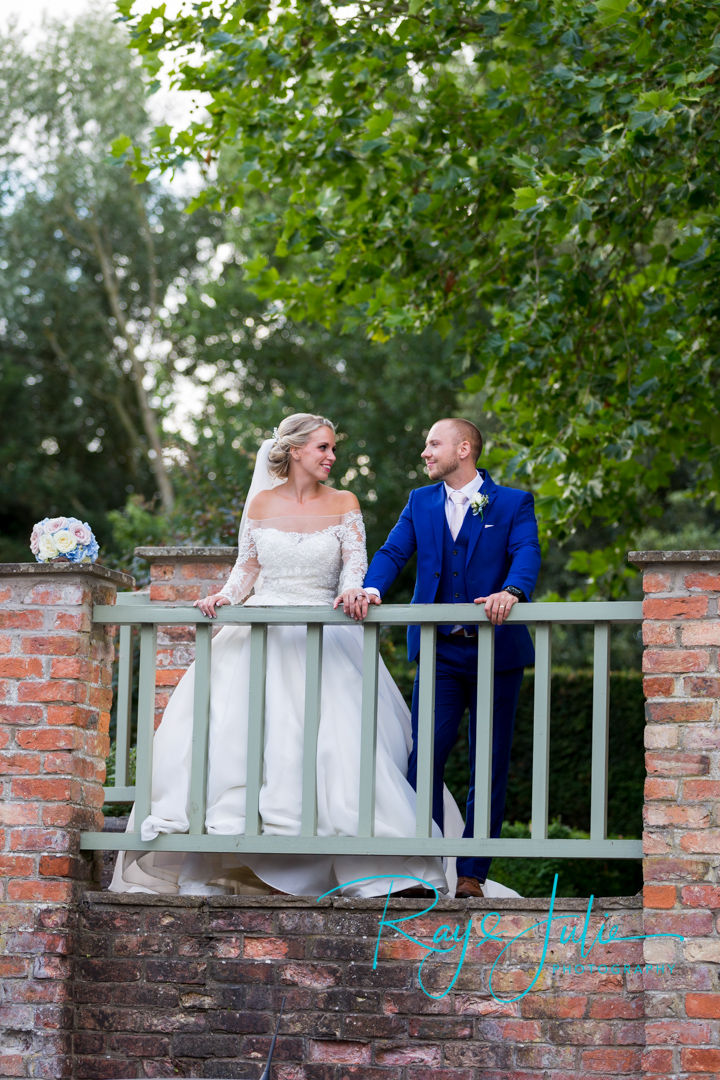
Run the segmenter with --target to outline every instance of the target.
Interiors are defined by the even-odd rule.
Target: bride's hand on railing
[[[215,608],[231,603],[229,599],[221,593],[217,593],[200,600],[194,602],[193,606],[199,607],[202,613],[206,616],[212,618],[216,616]]]
[[[367,616],[369,604],[381,604],[381,598],[373,593],[367,593],[362,589],[356,587],[346,590],[335,599],[333,606],[335,610],[342,603],[344,613],[357,621],[361,621]]]

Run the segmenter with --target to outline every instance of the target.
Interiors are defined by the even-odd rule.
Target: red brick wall
[[[186,1075],[237,1076],[257,1074],[269,1040],[270,1015],[287,989],[289,1011],[279,1052],[280,1080],[343,1080],[347,1077],[459,1080],[575,1080],[580,1077],[720,1077],[720,674],[718,670],[720,553],[641,553],[647,595],[644,626],[647,715],[644,907],[629,899],[602,901],[591,921],[590,939],[604,910],[623,936],[677,932],[685,938],[621,942],[594,947],[589,971],[575,942],[561,940],[556,927],[544,970],[532,992],[517,1002],[497,1003],[489,993],[487,978],[501,944],[479,940],[479,913],[496,908],[509,935],[545,917],[543,901],[444,902],[441,915],[426,918],[420,937],[429,938],[440,922],[463,929],[469,915],[475,919],[465,966],[449,995],[432,1002],[417,986],[421,947],[391,934],[383,939],[378,971],[371,964],[380,911],[374,902],[310,904],[285,900],[176,899],[82,894],[94,871],[79,851],[79,833],[99,824],[110,696],[111,629],[91,624],[92,603],[112,603],[115,588],[132,580],[95,567],[0,565],[0,870],[2,877],[0,1076],[98,1077]],[[235,556],[227,551],[154,558],[151,597],[184,604],[221,585]],[[525,989],[543,948],[538,929],[516,941],[493,983],[500,999]],[[192,657],[193,635],[161,639],[162,694],[167,694]],[[447,986],[455,957],[427,972],[426,986],[433,991]],[[557,911],[581,918],[584,901],[561,901]]]
[[[425,951],[390,929],[382,933],[377,971],[371,967],[384,901],[306,901],[281,898],[156,898],[103,893],[88,896],[82,912],[77,986],[76,1075],[82,1080],[138,1076],[258,1076],[282,997],[288,995],[276,1056],[275,1080],[521,1080],[578,1080],[582,1077],[639,1077],[644,1038],[642,948],[638,942],[595,946],[589,957],[595,966],[618,964],[618,971],[573,971],[582,961],[577,943],[560,944],[561,926],[584,924],[586,900],[556,900],[556,914],[571,916],[554,925],[545,967],[534,990],[520,1001],[496,1001],[487,989],[492,965],[506,940],[547,918],[548,901],[443,901],[438,911],[404,926],[425,942],[444,924],[463,933],[470,919],[473,923],[466,959],[453,989],[435,1001],[418,986],[418,968]],[[544,926],[518,939],[496,971],[492,988],[499,999],[515,998],[530,983],[542,958]],[[624,936],[641,933],[640,898],[600,900],[595,905]],[[437,996],[450,985],[458,963],[458,950],[425,969],[425,986]],[[502,918],[488,922],[503,943],[480,942],[479,920],[494,909]],[[422,901],[392,901],[387,919],[422,911]],[[552,972],[552,964],[573,966],[572,973]],[[588,943],[601,920],[592,918]]]
[[[118,584],[132,585],[132,579],[97,567],[0,565],[0,902],[2,909],[0,929],[0,1077],[55,1077],[71,1075],[70,1045],[72,1025],[72,961],[77,904],[85,883],[92,879],[93,863],[79,853],[80,831],[102,827],[101,807],[111,701],[112,628],[91,625],[92,603],[113,603]]]
[[[151,575],[150,600],[168,606],[185,606],[213,592],[219,591],[226,582],[237,556],[237,548],[224,547],[210,548],[158,548],[135,548],[135,555],[149,562]],[[159,725],[165,708],[177,683],[195,658],[195,630],[194,625],[160,627],[158,633],[158,647],[155,708],[155,726]]]
[[[675,932],[685,939],[646,941],[644,957],[676,964],[672,983],[649,976],[645,984],[646,1031],[647,1047],[643,1065],[648,1078],[720,1074],[720,785],[720,675],[718,671],[720,570],[720,553],[676,552],[658,553],[646,552],[636,560],[644,568],[644,615],[647,773],[644,814],[644,933]]]

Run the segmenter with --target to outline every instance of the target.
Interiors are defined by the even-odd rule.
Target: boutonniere
[[[480,513],[481,521],[484,520],[483,512],[489,501],[489,496],[485,494],[475,493],[469,500],[473,515],[476,516]]]

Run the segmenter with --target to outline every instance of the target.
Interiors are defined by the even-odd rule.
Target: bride
[[[342,605],[347,614],[353,610],[367,569],[364,525],[356,496],[324,485],[335,460],[335,428],[327,418],[303,413],[290,415],[261,447],[240,528],[238,559],[223,590],[195,603],[211,619],[220,605]],[[276,892],[317,896],[336,888],[347,897],[406,892],[409,875],[446,894],[448,889],[440,858],[148,852],[118,855],[111,891],[191,894]],[[351,836],[358,832],[362,631],[350,623],[324,629],[321,709],[317,749],[317,834]],[[299,835],[301,821],[305,642],[305,627],[273,626],[268,629],[264,775],[259,802],[264,834]],[[250,647],[248,626],[225,626],[213,640],[207,788],[206,830],[210,834],[242,834],[245,830],[245,795]],[[194,665],[176,687],[154,739],[151,814],[139,825],[143,841],[162,833],[188,832],[187,808],[193,713]],[[409,711],[385,665],[379,660],[375,836],[414,837],[416,794],[406,779],[408,754],[412,744]],[[379,878],[354,884],[358,878]]]

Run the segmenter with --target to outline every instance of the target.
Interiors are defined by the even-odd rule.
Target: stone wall
[[[423,983],[435,1001],[418,986],[418,969],[427,951],[390,928],[383,929],[376,971],[372,964],[385,901],[295,900],[288,898],[169,898],[101,893],[88,895],[81,913],[76,982],[75,1075],[81,1080],[142,1076],[259,1077],[282,998],[287,998],[275,1059],[274,1080],[571,1080],[640,1077],[644,1036],[642,943],[597,943],[583,960],[578,943],[560,941],[561,931],[580,938],[588,901],[557,900],[548,950],[543,960],[544,934],[548,900],[443,901],[427,916],[423,901],[391,900],[385,918],[416,917],[403,928],[427,944],[443,925],[461,938],[471,923],[467,952],[454,985],[444,997],[459,967],[462,944],[423,968]],[[596,900],[585,943],[590,946],[601,923],[625,937],[641,933],[641,898]],[[507,942],[525,931],[499,962],[489,987],[491,966]],[[662,964],[655,978],[672,986],[672,975]],[[512,1002],[530,984],[539,968],[541,973],[530,994]],[[483,940],[481,922],[486,915],[485,929],[502,940]]]

